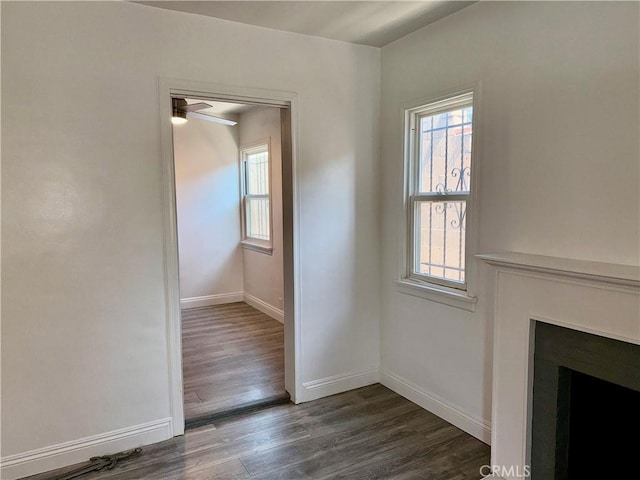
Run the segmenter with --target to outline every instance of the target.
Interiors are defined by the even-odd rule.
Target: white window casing
[[[479,150],[478,145],[478,87],[431,99],[413,102],[404,108],[404,183],[402,203],[399,275],[395,283],[399,292],[473,311],[476,301],[474,286],[475,273],[473,257],[476,248],[477,186]]]
[[[242,236],[241,244],[243,248],[272,255],[272,196],[270,140],[266,139],[255,143],[241,146],[240,151],[241,230]]]

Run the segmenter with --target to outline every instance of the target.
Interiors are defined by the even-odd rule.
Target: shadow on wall
[[[238,156],[239,135],[238,126],[228,126],[195,120],[174,127],[174,151],[179,249],[181,299],[240,292],[243,288],[242,257],[240,247],[239,179]]]

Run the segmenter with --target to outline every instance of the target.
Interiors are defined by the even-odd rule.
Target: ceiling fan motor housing
[[[186,111],[185,109],[187,105],[187,101],[182,98],[172,98],[173,117],[186,118]]]

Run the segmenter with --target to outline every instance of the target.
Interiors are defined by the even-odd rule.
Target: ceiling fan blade
[[[211,115],[195,112],[187,112],[187,118],[203,120],[230,126],[234,126],[238,123],[235,121]]]
[[[191,112],[208,108],[212,107],[210,106],[212,105],[203,102],[199,102],[201,103],[192,104],[181,107],[181,110],[188,112]]]

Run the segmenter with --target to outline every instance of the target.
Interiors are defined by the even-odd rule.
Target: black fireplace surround
[[[640,465],[637,460],[640,455],[640,346],[536,321],[535,333],[532,421],[531,426],[531,479],[536,480],[580,480],[592,478],[620,479],[640,478]]]

